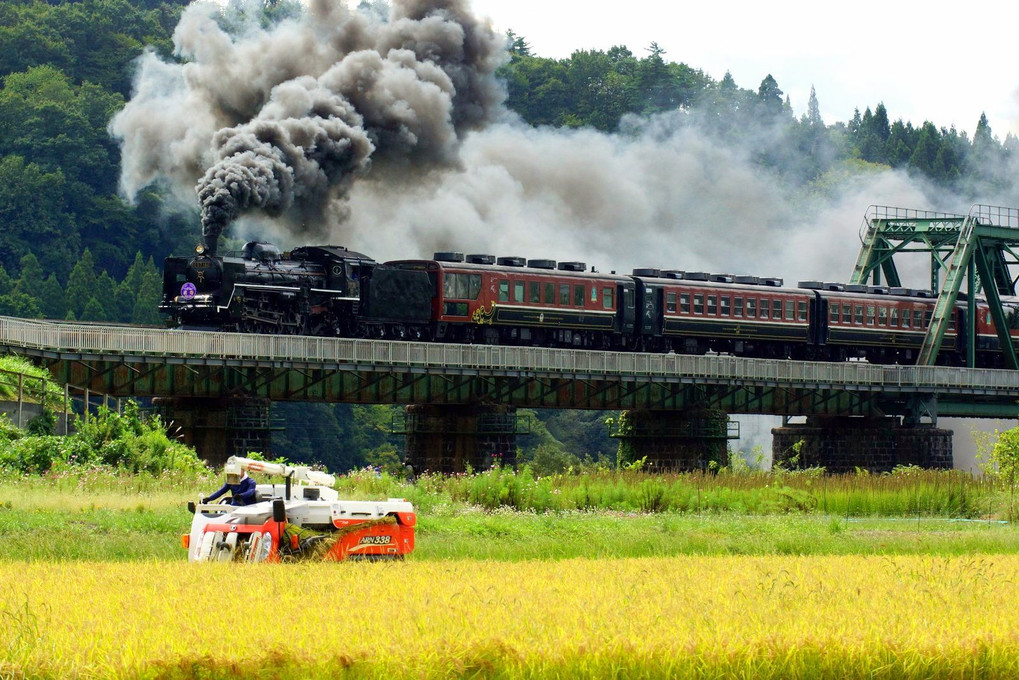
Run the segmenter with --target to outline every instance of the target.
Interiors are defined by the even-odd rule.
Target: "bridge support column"
[[[902,464],[934,469],[950,469],[953,465],[952,442],[953,431],[929,425],[901,424],[898,418],[822,417],[810,417],[805,424],[790,424],[773,429],[773,464],[794,468],[823,467],[830,473],[840,474],[853,472],[858,468],[876,472],[887,472]]]
[[[463,472],[469,467],[475,471],[487,469],[496,464],[513,467],[516,463],[516,445],[517,425],[516,408],[507,406],[409,405],[406,409],[406,422],[403,432],[406,436],[405,461],[419,472],[429,471],[449,474]]]
[[[195,448],[199,456],[213,467],[219,467],[232,455],[242,456],[253,451],[268,456],[271,452],[271,432],[282,428],[273,427],[271,417],[271,402],[266,399],[229,398],[215,399],[186,398],[154,399],[154,406],[161,416],[171,436],[179,433],[186,444]]]
[[[651,470],[685,471],[706,470],[716,465],[725,465],[728,460],[727,444],[729,439],[738,438],[739,422],[730,421],[725,411],[710,409],[693,409],[681,412],[648,410],[630,410],[622,413],[611,436],[620,440],[618,456],[620,461],[624,463],[636,461],[646,456],[645,466]]]

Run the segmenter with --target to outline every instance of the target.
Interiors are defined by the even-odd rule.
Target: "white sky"
[[[982,111],[987,113],[993,133],[1001,139],[1010,131],[1019,135],[1019,56],[1011,35],[1019,21],[1019,3],[975,1],[957,5],[866,0],[844,3],[793,0],[686,3],[666,0],[649,0],[565,2],[561,0],[473,0],[474,13],[489,18],[500,33],[508,29],[525,38],[536,56],[566,58],[576,49],[606,49],[622,43],[640,58],[653,40],[666,50],[665,59],[701,69],[718,81],[728,69],[740,87],[756,90],[763,78],[770,72],[790,98],[796,116],[805,111],[811,85],[815,86],[824,122],[849,121],[855,107],[862,111],[883,101],[892,121],[901,118],[918,126],[929,119],[939,127],[955,126],[971,136]]]

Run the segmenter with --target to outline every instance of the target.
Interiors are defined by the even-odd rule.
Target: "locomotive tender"
[[[837,361],[860,357],[875,363],[914,363],[937,301],[926,290],[802,281],[798,287],[785,287],[781,279],[638,268],[630,275],[597,272],[583,263],[443,252],[428,260],[402,260],[380,263],[365,255],[337,246],[305,246],[285,253],[265,242],[248,242],[240,253],[215,258],[198,245],[194,257],[170,257],[165,260],[163,296],[159,309],[173,326],[242,332],[299,334],[466,343],[504,344],[700,354],[710,351],[743,356]],[[986,303],[976,301],[976,357],[980,366],[1001,366],[998,339]],[[940,364],[962,364],[966,353],[964,327],[966,304],[957,303],[938,358]],[[1009,318],[1015,317],[1016,300],[1009,300]]]

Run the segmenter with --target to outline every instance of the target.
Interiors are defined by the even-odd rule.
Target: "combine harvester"
[[[190,533],[181,537],[190,562],[224,561],[229,562],[276,562],[296,560],[334,560],[359,559],[372,560],[401,559],[413,550],[416,518],[412,504],[402,499],[389,499],[385,501],[339,501],[333,475],[301,466],[291,466],[231,456],[225,464],[225,473],[238,479],[243,471],[257,472],[284,477],[284,484],[257,484],[254,504],[239,506],[223,503],[187,503],[193,519]]]

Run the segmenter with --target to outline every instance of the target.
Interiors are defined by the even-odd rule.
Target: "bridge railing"
[[[458,345],[294,336],[275,336],[29,321],[0,316],[0,345],[70,354],[143,357],[149,356],[193,362],[298,362],[338,368],[372,366],[455,371],[502,370],[600,376],[611,375],[650,377],[676,381],[719,380],[759,384],[792,384],[918,388],[954,388],[986,393],[1019,392],[1019,371],[917,366],[884,366],[858,362],[835,363],[753,359],[721,355],[698,356],[479,345]]]

